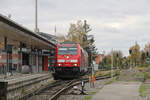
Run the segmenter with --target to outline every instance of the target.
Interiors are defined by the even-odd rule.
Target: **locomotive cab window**
[[[66,54],[74,54],[72,55],[77,54],[77,47],[59,47],[58,52],[58,54],[63,54],[61,55]]]

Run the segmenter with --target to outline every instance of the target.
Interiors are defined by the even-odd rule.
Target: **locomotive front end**
[[[59,77],[70,77],[79,76],[80,68],[80,61],[79,48],[77,44],[61,44],[63,45],[58,45],[56,48],[57,52],[56,50],[56,58],[55,71],[57,75],[58,73]]]

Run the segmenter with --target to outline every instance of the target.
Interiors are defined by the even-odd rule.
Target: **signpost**
[[[98,71],[98,64],[94,64],[94,71]]]

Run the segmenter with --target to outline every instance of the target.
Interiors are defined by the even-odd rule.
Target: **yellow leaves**
[[[136,44],[131,47],[130,48],[131,52],[132,50],[130,57],[131,55],[130,59],[132,64],[136,65],[135,66],[141,62],[141,57],[142,53],[141,53],[139,44],[136,42]]]
[[[70,24],[69,32],[68,33],[66,37],[68,40],[73,41],[80,44],[83,48],[84,47],[88,44],[88,41],[83,41],[83,36],[87,33],[85,33],[83,28],[83,24],[81,20],[79,20],[79,22],[78,20],[76,24]]]
[[[144,50],[145,52],[150,51],[150,43],[147,43],[145,46]]]
[[[78,21],[76,22],[78,23],[73,24],[75,23],[71,23],[70,26],[68,34],[65,36],[57,36],[57,38],[58,42],[71,41],[72,41],[79,44],[84,48],[90,45],[88,44],[92,42],[91,41],[87,39],[84,38],[85,34],[87,37],[86,33],[87,34],[85,31],[83,22],[80,20]],[[89,32],[91,29],[90,29],[88,24],[85,25],[87,25],[89,29],[88,28]]]
[[[136,44],[134,46],[130,47],[130,50],[132,50],[132,54],[135,54],[140,51],[140,47],[138,43],[136,41]]]
[[[105,64],[107,65],[111,65],[112,61],[111,57],[113,52],[113,65],[114,67],[121,66],[121,62],[123,57],[123,55],[121,51],[118,51],[114,50],[114,51],[109,53],[109,54],[105,56]]]

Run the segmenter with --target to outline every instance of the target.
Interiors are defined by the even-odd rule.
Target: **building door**
[[[42,70],[47,71],[48,71],[48,56],[44,56],[44,69]]]
[[[29,65],[29,54],[26,53],[22,53],[22,65]]]

